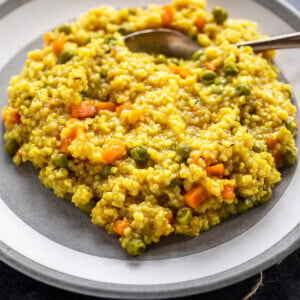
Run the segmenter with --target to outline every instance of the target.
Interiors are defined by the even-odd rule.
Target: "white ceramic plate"
[[[274,196],[270,202],[254,209],[245,214],[228,220],[195,238],[175,236],[164,240],[159,244],[151,246],[145,254],[138,258],[129,257],[120,247],[116,238],[109,235],[100,228],[91,224],[88,216],[80,212],[69,203],[57,198],[39,183],[36,171],[29,165],[15,167],[8,156],[1,149],[0,154],[0,174],[1,178],[0,195],[0,253],[3,261],[34,278],[59,287],[86,294],[118,298],[159,298],[179,296],[203,292],[234,283],[262,270],[283,258],[300,245],[300,203],[298,199],[300,192],[300,169],[299,164],[285,172],[283,181],[276,187]],[[41,37],[44,32],[64,22],[75,18],[80,14],[94,7],[110,3],[110,0],[90,0],[16,1],[10,0],[0,7],[0,34],[1,38],[0,73],[0,109],[5,105],[7,98],[6,90],[10,76],[19,73],[29,50],[41,46],[42,42]],[[300,30],[300,18],[298,13],[280,1],[228,0],[209,0],[209,8],[219,4],[226,7],[233,18],[247,18],[258,22],[263,33],[274,35]],[[293,85],[296,104],[300,102],[300,50],[281,50],[275,60],[288,82]],[[134,6],[144,6],[149,3],[166,3],[161,0],[141,0],[131,1],[119,0],[112,3],[117,7]],[[1,139],[0,148],[3,149],[3,140]]]

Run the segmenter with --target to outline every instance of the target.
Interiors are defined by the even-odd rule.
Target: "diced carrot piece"
[[[276,146],[278,142],[276,138],[272,137],[268,137],[266,140],[266,143],[269,150],[271,150],[275,149]]]
[[[114,103],[110,102],[97,102],[96,105],[96,109],[99,110],[106,110],[114,112],[116,109],[116,105]]]
[[[162,8],[163,10],[161,16],[162,26],[165,27],[169,27],[173,21],[175,17],[176,10],[175,9],[172,5],[166,5]]]
[[[72,105],[70,111],[71,116],[75,118],[81,118],[94,117],[97,113],[96,105],[94,101],[90,101],[89,100],[81,102],[79,105]]]
[[[20,124],[20,115],[17,110],[12,110],[11,113],[11,122],[14,124]]]
[[[209,175],[214,176],[220,176],[224,175],[225,168],[223,163],[218,163],[220,164],[217,164],[206,167],[206,171]]]
[[[226,185],[223,187],[222,196],[226,201],[227,199],[227,202],[232,202],[234,200],[235,196],[234,187],[231,185]]]
[[[6,123],[7,119],[7,113],[5,109],[3,109],[1,113],[1,115],[3,123]]]
[[[118,219],[118,221],[117,219],[113,225],[113,228],[112,228],[114,232],[123,237],[124,236],[124,232],[126,228],[130,227],[130,222],[128,220],[124,219]]]
[[[199,16],[196,20],[195,22],[195,26],[196,26],[199,32],[203,32],[203,30],[206,24],[206,21],[204,17],[203,16]]]
[[[78,131],[79,130],[77,126],[73,126],[70,130],[68,136],[64,139],[61,140],[61,143],[60,152],[68,154],[70,153],[68,149],[68,148],[74,139],[77,137]]]
[[[117,115],[119,116],[122,112],[124,110],[132,110],[133,108],[133,106],[129,103],[124,103],[124,104],[117,106],[116,111]]]
[[[66,40],[66,37],[64,33],[60,33],[57,37],[54,38],[52,46],[53,50],[56,55],[59,55],[62,51],[64,48]]]
[[[188,191],[184,196],[184,200],[186,204],[187,205],[192,208],[197,208],[203,202],[204,202],[207,195],[207,191],[206,191],[205,187],[200,184],[197,184]]]
[[[168,209],[167,214],[167,219],[169,224],[171,224],[173,221],[173,213],[171,209]]]
[[[283,156],[281,151],[276,151],[275,149],[274,158],[276,167],[280,167],[282,164],[283,160]]]
[[[108,143],[103,145],[103,151],[102,156],[103,160],[107,163],[111,163],[119,159],[123,158],[127,154],[125,144],[123,141],[119,140],[113,140],[115,141],[111,141]]]
[[[53,34],[50,32],[48,32],[44,34],[43,38],[45,42],[47,45],[51,44],[53,38]]]
[[[6,109],[3,109],[2,112],[2,119],[5,125],[8,122],[12,124],[20,124],[21,122],[20,115],[16,109],[14,108],[10,108]]]
[[[215,71],[216,69],[216,67],[213,63],[209,62],[205,62],[205,64],[204,65],[207,70]]]
[[[190,70],[179,66],[174,65],[170,65],[169,67],[172,73],[176,74],[180,76],[185,79],[185,78],[191,74]]]

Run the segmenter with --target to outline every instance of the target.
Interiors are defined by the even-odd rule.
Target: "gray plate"
[[[273,210],[272,209],[286,194],[290,184],[295,186],[295,181],[291,182],[297,166],[284,171],[282,182],[275,188],[273,199],[265,205],[257,207],[242,215],[231,218],[194,238],[179,236],[174,236],[163,239],[158,245],[152,245],[143,256],[135,259],[130,257],[120,248],[118,240],[114,237],[110,236],[100,228],[91,224],[89,216],[85,215],[79,211],[70,203],[58,198],[49,190],[42,186],[38,179],[38,173],[29,163],[17,168],[13,165],[10,158],[1,150],[0,155],[2,182],[0,189],[0,196],[6,205],[15,215],[32,229],[52,241],[69,249],[100,259],[107,259],[113,262],[119,261],[142,265],[148,263],[160,261],[173,263],[173,259],[187,258],[202,254],[221,245],[226,245],[239,237],[244,235]],[[164,284],[146,284],[142,282],[135,284],[114,283],[82,278],[59,271],[54,267],[49,267],[21,254],[13,247],[7,245],[3,242],[0,243],[0,254],[5,262],[34,278],[59,287],[91,295],[124,298],[160,298],[184,295],[207,291],[230,284],[247,277],[269,266],[287,255],[299,246],[300,226],[298,225],[282,239],[246,262],[228,270],[220,271],[208,276],[188,280],[184,279]],[[17,53],[5,66],[0,72],[0,108],[4,106],[7,98],[6,89],[11,76],[19,73],[29,50],[40,47],[43,41],[39,37]],[[296,13],[278,1],[260,1],[263,5],[277,14],[283,20],[296,30],[300,29],[300,20]],[[28,1],[10,1],[0,8],[0,18],[19,6]],[[0,149],[3,149],[3,139],[0,143]],[[299,138],[297,144],[299,148]],[[2,125],[2,134],[4,130]]]

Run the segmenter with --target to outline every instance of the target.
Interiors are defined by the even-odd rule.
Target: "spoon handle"
[[[254,41],[241,42],[236,44],[238,47],[245,46],[250,46],[252,47],[254,51],[260,51],[276,49],[300,48],[300,32],[296,32],[296,33],[287,34],[269,38],[260,40]]]

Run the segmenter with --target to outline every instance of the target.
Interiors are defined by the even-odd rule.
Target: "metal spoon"
[[[169,57],[176,57],[186,59],[191,59],[193,54],[201,48],[199,44],[189,38],[189,37],[178,31],[170,29],[150,29],[132,33],[125,37],[125,45],[133,52],[144,52],[152,54],[163,54]],[[277,36],[265,39],[237,43],[236,46],[240,47],[243,46],[251,46],[254,51],[261,51],[275,49],[279,49],[296,48],[300,47],[300,32],[296,32],[294,33]]]

